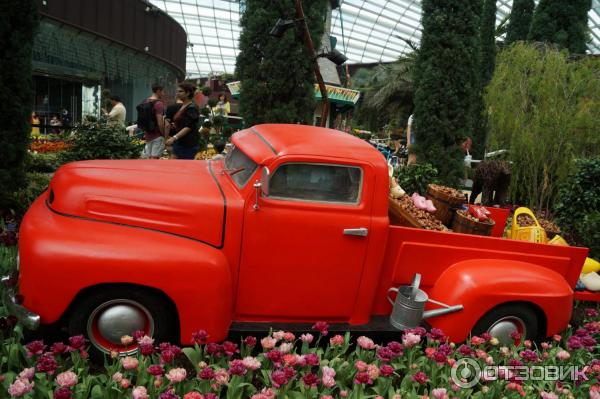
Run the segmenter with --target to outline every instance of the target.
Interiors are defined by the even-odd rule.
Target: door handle
[[[365,237],[368,235],[368,229],[363,227],[359,228],[354,228],[344,229],[343,232],[344,235],[360,236]]]

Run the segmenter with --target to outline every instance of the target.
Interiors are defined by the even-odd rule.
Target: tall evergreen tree
[[[483,93],[493,74],[495,65],[496,49],[495,37],[496,17],[496,0],[484,0],[483,9],[481,14],[480,37],[480,51],[479,74],[474,74],[474,85],[479,85],[479,88],[474,90],[473,107],[473,126],[472,141],[473,139],[472,153],[476,159],[483,159],[488,134],[487,119],[483,97]]]
[[[313,63],[304,42],[301,26],[293,26],[286,31],[281,38],[270,37],[269,33],[279,18],[291,20],[295,18],[295,0],[282,0],[275,2],[268,0],[247,0],[245,9],[240,22],[242,29],[240,40],[240,50],[236,62],[236,74],[241,81],[240,104],[240,112],[247,125],[269,122],[288,123],[300,122],[311,124],[315,105]],[[303,8],[315,48],[317,52],[324,29],[326,11],[326,0],[302,0]]]
[[[496,0],[484,0],[480,31],[481,49],[481,81],[482,87],[487,86],[493,74],[495,66],[496,50],[495,36],[496,12]]]
[[[2,54],[0,58],[0,102],[2,109],[0,116],[0,208],[8,206],[8,194],[25,184],[25,176],[24,163],[31,130],[30,123],[33,99],[32,64],[32,48],[38,21],[36,1],[32,0],[5,0],[0,3],[0,47]]]
[[[447,184],[456,186],[463,175],[463,155],[460,145],[466,137],[472,135],[473,119],[472,121],[474,92],[480,89],[479,80],[479,30],[480,22],[479,18],[482,8],[482,0],[422,0],[422,22],[423,30],[420,49],[415,68],[415,106],[413,128],[416,135],[416,154],[419,163],[426,162],[433,164],[438,170],[440,178]]]
[[[568,49],[571,53],[583,54],[587,51],[588,28],[587,24],[588,18],[588,13],[591,7],[592,0],[541,0],[536,8],[534,13],[530,31],[528,36],[528,40],[554,43],[560,47]]]
[[[508,44],[518,41],[523,41],[527,39],[531,25],[531,23],[535,6],[534,0],[514,0],[513,3],[510,15],[510,19],[508,24],[505,43]]]

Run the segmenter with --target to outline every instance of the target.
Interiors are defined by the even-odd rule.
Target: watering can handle
[[[411,286],[412,287],[410,299],[413,300],[415,299],[419,290],[419,288],[421,280],[421,275],[418,273],[417,272],[413,278],[413,280]]]
[[[390,296],[390,292],[396,292],[397,296],[398,294],[398,288],[392,287],[388,289],[387,294],[387,298],[391,305],[394,306],[394,301],[392,300]]]

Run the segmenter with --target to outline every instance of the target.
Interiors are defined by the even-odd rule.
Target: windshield
[[[257,164],[240,150],[234,146],[227,154],[225,160],[225,165],[226,171],[240,188],[246,185],[249,179],[257,168]]]

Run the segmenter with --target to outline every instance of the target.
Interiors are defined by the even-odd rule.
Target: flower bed
[[[188,399],[241,398],[266,399],[281,398],[497,398],[539,397],[547,399],[570,398],[600,398],[600,364],[597,340],[600,334],[600,322],[596,309],[587,309],[583,327],[552,338],[538,346],[513,334],[517,345],[503,346],[490,336],[473,337],[461,346],[447,342],[442,331],[434,329],[428,332],[421,328],[405,331],[397,341],[378,346],[369,338],[361,336],[354,343],[348,332],[344,335],[329,335],[327,323],[321,322],[314,325],[315,332],[297,336],[290,332],[276,331],[261,339],[246,337],[239,345],[228,340],[220,344],[207,342],[208,336],[203,330],[193,334],[195,346],[183,349],[167,343],[155,344],[151,338],[138,334],[121,338],[124,345],[139,345],[140,355],[121,358],[114,356],[106,358],[104,372],[91,374],[85,338],[81,336],[70,337],[67,343],[46,344],[42,341],[33,341],[24,346],[20,345],[20,329],[12,318],[0,318],[0,327],[5,338],[2,350],[2,380],[8,394],[14,397],[57,398],[131,398]],[[486,366],[502,366],[509,367],[578,365],[581,371],[573,381],[566,379],[553,381],[521,381],[517,374],[500,376],[494,381],[487,375],[471,388],[461,388],[467,379],[453,379],[453,371],[465,361],[472,362],[482,369]]]
[[[53,153],[67,150],[71,147],[69,144],[61,140],[33,140],[30,145],[29,149],[33,152],[42,153]]]

